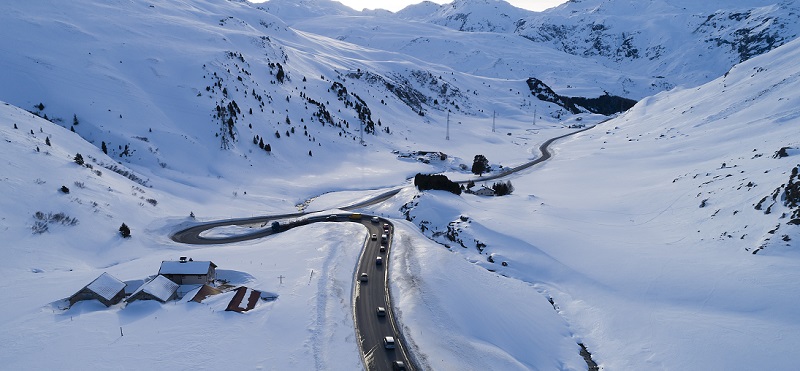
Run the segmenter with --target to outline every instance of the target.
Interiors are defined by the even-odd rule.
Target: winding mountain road
[[[359,342],[365,367],[369,370],[386,370],[391,368],[394,361],[402,361],[408,369],[419,369],[408,352],[404,339],[393,313],[388,281],[388,267],[394,228],[388,220],[380,219],[378,223],[373,223],[371,216],[349,217],[354,214],[338,214],[306,217],[305,212],[203,222],[181,230],[170,236],[173,241],[180,243],[201,245],[208,244],[226,244],[262,238],[284,230],[316,222],[355,222],[365,225],[369,235],[382,236],[384,223],[389,226],[385,248],[385,252],[381,252],[381,239],[374,240],[367,238],[360,255],[354,280],[353,307],[355,329]],[[494,175],[456,182],[460,184],[472,181],[485,181],[499,179],[529,168],[552,157],[548,147],[557,140],[588,130],[597,125],[593,125],[579,130],[549,139],[540,145],[541,156],[531,161]],[[381,203],[395,196],[404,187],[398,187],[362,201],[340,208],[340,210],[354,210]],[[229,236],[202,236],[203,232],[223,226],[256,226],[257,230],[251,233]],[[385,336],[393,336],[396,342],[394,350],[384,349],[383,340]],[[273,231],[268,223],[280,220],[284,221],[278,231]],[[378,315],[377,307],[385,308],[386,316]],[[369,276],[365,282],[359,279],[363,272]],[[380,265],[376,263],[379,256],[383,259]]]
[[[553,156],[549,150],[549,146],[556,141],[588,130],[608,120],[605,120],[597,124],[589,126],[582,129],[549,139],[544,142],[539,146],[540,156],[533,160],[512,168],[493,175],[460,181],[455,182],[459,184],[465,184],[471,181],[487,181],[502,178],[529,168],[550,159]]]

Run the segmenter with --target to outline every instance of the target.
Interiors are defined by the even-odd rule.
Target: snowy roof
[[[140,292],[144,292],[163,301],[166,301],[170,299],[177,289],[179,285],[161,275],[157,275],[154,279],[143,285],[135,292],[131,295],[134,297]]]
[[[216,265],[209,261],[162,261],[161,268],[160,266],[159,274],[196,274],[200,275],[208,273],[210,267],[216,267]]]
[[[105,272],[85,287],[107,300],[110,300],[123,289],[126,285],[125,283],[112,276],[106,272]]]

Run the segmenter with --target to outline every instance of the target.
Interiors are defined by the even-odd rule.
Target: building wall
[[[199,275],[163,275],[167,278],[180,285],[184,285],[199,284],[199,285],[206,284],[212,282],[215,278],[215,269],[211,268],[207,274]]]
[[[111,300],[107,300],[99,295],[95,293],[87,288],[85,288],[80,291],[69,298],[70,306],[71,306],[80,301],[89,300],[97,300],[108,307],[109,306],[119,303],[124,297],[124,290],[120,290]]]
[[[154,300],[158,301],[162,303],[166,302],[150,294],[143,291],[138,292],[135,296],[131,296],[127,301],[128,303],[138,300]],[[174,292],[167,300],[168,301],[175,299],[176,296]]]

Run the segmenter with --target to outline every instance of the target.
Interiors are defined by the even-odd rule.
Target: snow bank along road
[[[355,329],[362,351],[362,358],[367,369],[372,370],[390,369],[393,361],[398,360],[404,362],[408,369],[414,369],[402,336],[393,314],[388,282],[388,261],[394,229],[386,219],[379,219],[377,223],[372,222],[371,217],[358,214],[342,214],[315,216],[304,218],[305,212],[224,220],[203,223],[186,228],[173,234],[171,238],[174,242],[190,244],[226,244],[261,238],[280,231],[316,222],[356,222],[366,226],[369,235],[360,255],[354,280],[354,291],[353,306]],[[501,178],[531,167],[550,158],[549,146],[558,140],[588,130],[597,125],[592,125],[580,130],[549,139],[540,145],[541,156],[531,161],[495,175],[474,179],[483,181]],[[254,232],[231,236],[215,237],[203,237],[202,233],[214,228],[226,226],[247,226],[257,225],[262,226]],[[402,188],[396,188],[366,200],[339,209],[352,210],[381,203],[397,194]],[[396,349],[392,350],[384,349],[383,340],[385,336],[394,336]],[[271,221],[299,218],[280,225],[280,230],[274,230],[267,226]],[[385,316],[378,316],[377,307],[385,308]],[[367,273],[367,281],[360,281],[361,273]],[[380,236],[385,233],[388,239],[382,243]],[[388,225],[388,230],[384,231],[383,224]],[[377,235],[376,241],[371,238],[372,234]],[[377,257],[381,257],[381,264],[377,263]],[[385,251],[380,251],[383,243]],[[458,181],[463,184],[469,181]]]

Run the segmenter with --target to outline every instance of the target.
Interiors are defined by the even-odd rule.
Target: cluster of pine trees
[[[444,175],[437,174],[431,175],[418,173],[414,178],[414,184],[420,191],[429,190],[444,190],[455,194],[460,195],[462,191],[460,186],[456,183],[450,180]]]
[[[258,145],[261,149],[265,150],[267,153],[271,153],[271,147],[269,143],[264,144],[263,138],[256,134],[253,138],[253,144],[254,144]]]
[[[514,191],[514,188],[510,180],[509,181],[503,182],[498,182],[493,184],[491,188],[494,190],[496,196],[502,196],[510,194]]]

